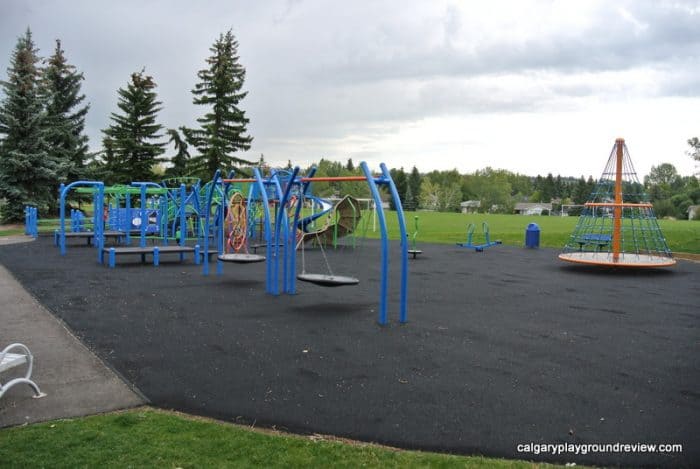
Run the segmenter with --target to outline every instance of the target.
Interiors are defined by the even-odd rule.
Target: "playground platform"
[[[201,276],[201,265],[162,261],[158,270],[126,257],[115,269],[105,269],[94,260],[94,249],[78,246],[62,258],[47,238],[31,243],[0,247],[0,262],[43,304],[95,353],[157,406],[248,424],[304,433],[322,433],[410,448],[543,461],[611,466],[692,467],[700,458],[700,436],[695,427],[700,418],[700,370],[697,359],[698,326],[700,321],[696,295],[700,263],[681,261],[673,268],[635,271],[603,269],[559,262],[555,249],[528,250],[504,245],[479,254],[451,245],[420,245],[426,253],[411,262],[408,324],[397,324],[398,300],[390,301],[388,327],[375,325],[379,283],[379,243],[365,239],[362,249],[325,250],[335,274],[359,277],[360,286],[329,289],[300,282],[296,296],[273,297],[264,293],[265,264],[226,265],[223,276]],[[536,454],[517,452],[518,444],[539,443],[681,443],[683,452],[662,454],[640,453]],[[307,271],[325,264],[318,249],[307,248]],[[394,262],[390,288],[397,285],[399,262]],[[45,353],[35,353],[40,364]]]

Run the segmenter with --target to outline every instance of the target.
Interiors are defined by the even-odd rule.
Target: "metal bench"
[[[121,255],[141,255],[141,263],[145,263],[147,254],[153,255],[153,265],[158,266],[160,262],[160,254],[175,253],[180,254],[180,261],[183,261],[185,253],[193,253],[195,264],[199,264],[202,256],[206,255],[210,256],[218,253],[218,250],[210,250],[206,254],[200,249],[199,245],[193,246],[165,245],[167,246],[123,247],[119,247],[103,248],[101,255],[101,260],[104,264],[104,255],[108,254],[108,264],[110,268],[114,268],[116,264],[116,256]]]
[[[25,377],[15,378],[3,384],[0,380],[0,398],[14,385],[23,383],[29,385],[34,391],[34,398],[40,398],[45,396],[36,383],[31,378],[33,367],[33,357],[29,349],[24,345],[20,343],[13,343],[5,348],[0,354],[0,373],[19,366],[27,364],[27,369]]]
[[[601,251],[605,247],[610,244],[611,240],[611,236],[606,234],[586,234],[579,237],[575,240],[579,245],[579,251],[583,251],[583,247],[586,245],[592,245],[596,246],[596,251]]]

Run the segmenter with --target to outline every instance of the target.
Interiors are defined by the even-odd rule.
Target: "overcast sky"
[[[245,89],[250,93],[242,103],[254,141],[247,158],[257,159],[262,152],[269,163],[305,165],[320,158],[366,160],[375,168],[382,161],[393,167],[471,171],[488,166],[529,174],[600,175],[616,137],[624,137],[641,179],[652,166],[669,161],[685,176],[697,170],[688,154],[687,138],[700,135],[700,1],[482,1],[399,0],[393,1],[200,1],[0,0],[0,76],[3,80],[18,37],[30,26],[42,57],[52,54],[55,38],[61,38],[68,61],[85,74],[83,89],[91,106],[86,122],[92,150],[99,150],[102,129],[109,125],[109,113],[116,110],[117,88],[125,86],[131,73],[144,68],[155,79],[164,108],[158,117],[166,128],[192,124],[205,110],[192,104],[191,90],[217,36],[231,28],[239,41],[240,62],[247,70]]]

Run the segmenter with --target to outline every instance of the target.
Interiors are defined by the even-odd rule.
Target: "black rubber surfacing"
[[[360,285],[342,290],[298,282],[296,296],[265,295],[265,263],[226,265],[222,276],[204,276],[191,259],[179,264],[177,254],[162,254],[159,268],[125,256],[113,270],[97,264],[95,248],[71,245],[63,258],[48,238],[34,243],[0,247],[0,260],[38,299],[67,324],[84,343],[140,389],[157,406],[244,423],[280,428],[299,433],[324,433],[404,447],[535,460],[630,466],[691,466],[700,460],[700,439],[695,427],[700,419],[700,363],[697,358],[699,315],[697,292],[700,264],[681,261],[674,269],[625,272],[566,265],[556,259],[557,251],[497,246],[480,253],[446,245],[424,245],[427,253],[410,263],[409,324],[398,325],[399,245],[391,243],[389,327],[376,326],[379,285],[379,244],[367,239],[362,249],[326,250],[334,271],[360,279]],[[517,444],[532,443],[681,443],[682,454],[638,454],[537,455],[517,452]],[[320,251],[307,248],[307,269],[324,269]]]

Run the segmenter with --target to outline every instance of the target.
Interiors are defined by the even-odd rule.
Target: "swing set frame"
[[[291,172],[274,170],[264,178],[259,168],[253,168],[253,178],[235,178],[232,171],[227,178],[223,178],[220,171],[215,172],[207,197],[205,224],[205,233],[209,233],[212,220],[217,224],[224,223],[225,207],[220,203],[212,215],[212,204],[214,192],[220,187],[223,195],[222,200],[226,201],[230,184],[235,183],[252,183],[257,188],[263,208],[264,239],[266,247],[266,292],[273,295],[287,294],[291,295],[296,294],[296,235],[300,220],[302,202],[298,200],[294,207],[294,217],[289,216],[287,209],[288,203],[297,194],[303,196],[309,193],[312,182],[337,182],[366,181],[372,195],[380,228],[381,255],[380,257],[381,269],[378,316],[378,323],[385,326],[388,322],[387,307],[388,303],[389,267],[389,242],[386,221],[378,186],[386,186],[395,206],[400,232],[400,251],[401,263],[399,323],[407,323],[408,259],[408,240],[404,213],[397,189],[389,171],[384,163],[380,164],[380,176],[373,175],[366,163],[361,161],[360,166],[365,176],[315,177],[317,168],[313,166],[306,176],[299,176],[300,167],[295,167]],[[279,203],[275,219],[273,224],[267,188],[271,186]],[[203,264],[203,275],[209,275],[209,263],[206,255]],[[218,258],[216,275],[223,274],[223,262]],[[223,253],[223,240],[219,239],[218,243],[219,253]],[[208,236],[204,236],[205,252],[208,248]],[[301,279],[325,286],[320,281]],[[280,290],[280,275],[282,286]]]

